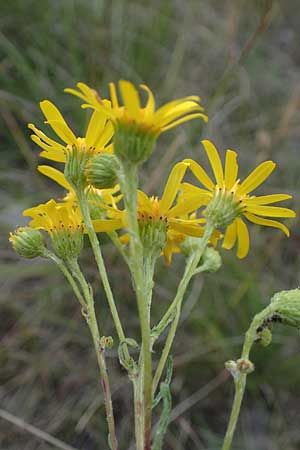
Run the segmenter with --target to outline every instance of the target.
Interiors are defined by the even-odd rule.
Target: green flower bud
[[[83,189],[87,186],[87,182],[84,169],[89,158],[89,153],[77,147],[73,146],[72,148],[67,150],[67,158],[65,166],[64,173],[65,177],[74,188],[75,189]]]
[[[241,205],[236,199],[232,192],[229,192],[224,189],[219,188],[205,210],[205,215],[208,221],[213,224],[216,229],[224,229],[233,222],[235,218],[241,214]]]
[[[142,127],[134,121],[128,122],[117,121],[115,126],[114,145],[114,153],[120,161],[127,162],[134,164],[138,164],[148,159],[152,152],[158,135],[154,133],[152,129]]]
[[[117,184],[118,180],[117,175],[118,167],[118,163],[114,155],[108,154],[97,154],[90,159],[87,164],[85,170],[85,175],[88,183],[98,189],[104,189],[113,188]]]
[[[14,232],[10,234],[9,239],[15,252],[22,257],[31,259],[39,256],[43,256],[46,248],[46,241],[44,237],[40,231],[36,229],[29,227],[20,227]]]
[[[201,261],[202,271],[213,272],[211,273],[218,271],[222,264],[222,259],[218,251],[216,250],[212,247],[207,247],[201,259]]]

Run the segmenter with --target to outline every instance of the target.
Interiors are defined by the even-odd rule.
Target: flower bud
[[[22,257],[31,259],[39,256],[43,256],[46,248],[46,241],[44,237],[40,231],[30,227],[20,227],[14,232],[10,234],[9,239],[15,252]]]
[[[130,122],[126,121],[117,121],[114,138],[114,153],[122,162],[129,162],[133,164],[138,164],[148,159],[152,152],[153,151],[157,136],[154,131],[148,128],[144,128],[139,124],[134,121]]]
[[[212,273],[218,271],[222,264],[222,259],[218,251],[216,250],[212,247],[207,247],[205,250],[203,255],[201,259],[201,264],[203,267],[203,271],[212,272]]]
[[[74,189],[83,189],[87,186],[87,182],[84,170],[89,156],[88,152],[84,151],[84,149],[78,148],[74,146],[67,150],[67,155],[65,167],[64,172],[65,177],[70,184],[71,184]]]
[[[85,175],[88,183],[98,189],[105,189],[112,188],[116,185],[118,180],[117,177],[118,164],[116,159],[114,155],[108,154],[97,154],[90,159],[87,164],[85,170]]]

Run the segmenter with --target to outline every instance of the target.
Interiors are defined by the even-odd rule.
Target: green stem
[[[82,295],[79,290],[77,285],[68,269],[65,265],[63,261],[54,254],[48,250],[46,250],[44,256],[49,259],[50,259],[56,264],[63,274],[69,283],[72,288],[74,292],[76,297],[81,305],[84,311],[86,310],[86,303]]]
[[[109,441],[112,450],[117,450],[118,448],[112,402],[110,385],[108,376],[106,363],[104,353],[105,349],[101,346],[100,333],[95,312],[93,295],[91,289],[82,273],[78,264],[77,260],[73,260],[68,262],[74,277],[77,279],[82,289],[86,302],[86,313],[85,317],[91,333],[97,358],[99,369],[104,400],[109,433]]]
[[[151,314],[151,308],[153,289],[154,284],[153,280],[154,276],[155,265],[157,258],[152,255],[148,255],[144,257],[144,266],[145,288],[145,298],[147,307],[148,319],[149,327],[151,326],[150,322]]]
[[[150,327],[148,317],[148,310],[145,295],[143,255],[143,247],[140,239],[138,222],[137,217],[137,166],[132,164],[126,164],[122,162],[119,177],[122,194],[123,192],[129,233],[130,235],[130,267],[133,279],[137,300],[141,331],[142,341],[142,349],[141,347],[143,368],[140,367],[140,377],[142,377],[143,391],[144,431],[144,446],[137,450],[150,450],[151,442],[151,422],[152,400],[152,363],[150,335]]]
[[[212,224],[208,223],[206,227],[205,232],[201,240],[199,247],[189,258],[187,262],[184,274],[181,280],[175,297],[173,301],[168,309],[160,321],[152,330],[152,337],[153,343],[157,339],[174,318],[178,305],[180,311],[180,306],[187,288],[191,279],[195,272],[202,256],[205,250],[210,238],[214,230],[214,226]]]
[[[153,398],[154,397],[160,380],[170,352],[176,332],[179,321],[181,310],[181,303],[177,308],[176,314],[173,321],[172,321],[165,345],[162,352],[160,359],[153,378],[152,389]]]
[[[234,378],[235,392],[231,413],[229,421],[223,443],[222,450],[230,450],[234,434],[239,416],[242,403],[245,391],[246,385],[247,374],[239,372]],[[245,337],[241,358],[242,359],[248,360],[251,349],[255,341],[257,332],[256,331],[259,326],[263,323],[264,319],[274,312],[274,306],[271,304],[254,317]]]
[[[99,272],[101,278],[108,302],[115,326],[118,336],[120,342],[125,341],[125,336],[121,322],[119,316],[115,303],[113,295],[109,282],[101,251],[98,239],[93,226],[90,214],[88,202],[84,190],[78,190],[77,195],[81,212],[83,219],[90,241],[92,247]],[[129,360],[130,357],[127,346],[124,346],[124,350]]]
[[[143,450],[144,448],[144,425],[143,402],[143,391],[142,389],[143,385],[141,376],[133,380],[134,398],[134,405],[135,427],[135,432],[136,448]]]
[[[129,266],[129,260],[125,250],[124,251],[124,247],[120,241],[119,237],[115,231],[110,231],[112,232],[107,233],[110,238],[112,242],[118,250],[121,255],[128,266]]]

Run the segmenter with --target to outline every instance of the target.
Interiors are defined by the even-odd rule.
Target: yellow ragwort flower
[[[237,256],[242,259],[248,254],[249,246],[249,235],[247,226],[241,216],[256,224],[279,228],[289,237],[289,229],[280,222],[269,218],[295,218],[295,212],[290,209],[268,205],[284,200],[290,199],[291,195],[281,194],[276,194],[260,196],[254,196],[249,194],[266,180],[273,171],[276,165],[273,161],[266,161],[262,163],[242,182],[237,178],[238,174],[237,153],[231,150],[227,150],[224,170],[216,147],[206,139],[203,144],[215,177],[216,182],[213,182],[202,167],[191,159],[184,160],[189,166],[194,175],[202,183],[203,189],[187,183],[182,184],[183,196],[189,202],[194,200],[199,203],[200,198],[207,207],[204,213],[206,218],[211,220],[217,228],[226,229],[222,247],[230,250],[238,240]]]
[[[52,199],[46,203],[35,206],[24,211],[22,215],[31,217],[32,219],[29,225],[33,228],[45,230],[50,235],[66,229],[73,230],[83,229],[82,218],[78,207],[74,207],[71,202],[59,203]]]
[[[114,82],[109,84],[111,100],[111,105],[102,100],[95,90],[82,83],[77,84],[78,90],[74,89],[65,89],[65,91],[74,95],[84,100],[83,109],[88,107],[103,112],[114,124],[123,123],[131,124],[136,123],[141,129],[150,131],[155,136],[180,124],[196,118],[200,118],[207,122],[208,118],[203,112],[203,108],[199,103],[201,99],[197,96],[189,96],[172,101],[168,103],[156,110],[155,100],[152,92],[144,83],[139,87],[146,92],[148,96],[145,106],[141,105],[140,97],[138,92],[134,85],[130,81],[121,80],[119,83],[119,88],[124,105],[119,104],[116,89]]]
[[[32,123],[27,126],[35,133],[30,136],[37,145],[43,149],[39,156],[55,161],[65,163],[66,161],[66,152],[73,148],[86,152],[90,155],[100,153],[112,153],[113,149],[111,144],[109,144],[113,135],[113,125],[107,120],[107,116],[100,111],[94,111],[90,119],[88,127],[86,132],[85,137],[76,137],[65,121],[62,115],[56,106],[48,100],[44,100],[40,104],[41,109],[46,119],[45,123],[49,124],[54,131],[64,144],[62,144],[50,138],[40,130],[36,128]],[[103,103],[106,107],[110,102],[103,100]]]
[[[65,260],[69,258],[77,258],[82,250],[83,244],[83,234],[85,231],[80,210],[70,202],[58,203],[52,199],[45,203],[28,209],[23,212],[23,216],[28,216],[32,218],[29,224],[29,226],[38,230],[45,230],[50,236],[53,249],[56,255]]]
[[[203,219],[186,219],[188,214],[198,208],[202,201],[196,202],[193,198],[193,202],[185,201],[178,202],[173,206],[175,200],[183,177],[189,164],[183,163],[176,164],[171,172],[161,199],[154,197],[149,197],[142,191],[138,191],[138,219],[141,233],[144,237],[144,247],[147,246],[147,238],[150,245],[151,235],[158,242],[158,234],[154,234],[152,230],[157,230],[162,238],[162,244],[161,249],[165,255],[168,263],[171,261],[171,256],[174,251],[179,251],[179,244],[183,241],[186,236],[202,237],[203,233],[203,228],[198,224],[203,223]],[[121,210],[116,207],[107,207],[108,219],[96,220],[92,221],[96,232],[107,232],[120,229],[127,227],[126,214],[126,210]],[[122,237],[123,242],[128,241],[128,236]],[[153,246],[157,243],[153,241]]]

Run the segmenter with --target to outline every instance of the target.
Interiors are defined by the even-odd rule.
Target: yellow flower
[[[48,201],[48,202],[28,209],[23,212],[23,216],[28,216],[32,218],[31,222],[28,224],[33,228],[46,230],[44,231],[51,235],[63,230],[75,231],[79,230],[83,230],[82,220],[80,212],[78,207],[74,208],[70,202],[64,203],[58,203],[52,199]]]
[[[73,259],[78,257],[83,247],[83,238],[84,228],[81,215],[79,208],[69,202],[59,203],[52,199],[44,204],[39,205],[24,211],[22,215],[31,217],[32,219],[29,224],[31,228],[45,230],[50,236],[53,249],[55,254],[63,260]]]
[[[80,150],[89,154],[100,153],[112,153],[113,150],[112,145],[108,145],[113,135],[113,126],[107,119],[106,115],[99,111],[94,111],[90,119],[88,127],[86,132],[85,137],[76,137],[65,121],[62,115],[56,106],[48,100],[44,100],[40,104],[41,109],[46,119],[45,123],[49,124],[54,131],[64,144],[62,144],[50,138],[32,124],[27,125],[35,133],[30,136],[37,145],[43,149],[39,156],[55,161],[65,163],[66,161],[66,152],[73,148]],[[103,100],[103,103],[106,107],[110,102]]]
[[[119,83],[119,88],[124,105],[120,105],[117,97],[116,88],[114,83],[109,84],[111,100],[111,105],[107,103],[98,96],[96,92],[83,83],[77,83],[78,91],[75,89],[65,89],[65,91],[74,95],[80,98],[85,102],[82,107],[89,107],[102,112],[115,124],[122,123],[132,124],[135,123],[141,129],[150,131],[155,136],[180,124],[196,118],[200,118],[207,122],[208,118],[203,112],[203,108],[199,103],[201,99],[197,96],[190,96],[175,100],[168,103],[156,110],[155,100],[152,92],[144,83],[139,87],[146,92],[148,96],[145,106],[141,105],[139,94],[134,85],[129,81],[121,80]]]
[[[171,172],[161,199],[154,197],[149,197],[142,191],[138,191],[138,220],[140,227],[141,237],[144,244],[144,248],[158,245],[158,251],[161,244],[161,250],[165,253],[167,262],[171,261],[171,254],[178,249],[179,243],[183,241],[186,236],[202,237],[203,233],[203,228],[198,224],[203,222],[203,219],[190,219],[186,218],[188,214],[198,208],[201,203],[194,200],[192,202],[183,200],[177,203],[173,206],[175,200],[183,177],[189,164],[183,163],[176,164]],[[108,219],[94,220],[93,224],[96,232],[106,232],[121,229],[127,227],[126,214],[126,210],[121,210],[116,207],[107,207]],[[178,239],[177,246],[175,246],[175,235]],[[126,235],[122,242],[124,242],[128,239]]]
[[[221,228],[226,228],[222,248],[231,249],[238,240],[237,256],[242,259],[248,254],[249,246],[249,235],[247,225],[241,217],[242,215],[252,223],[281,229],[289,237],[289,229],[280,222],[269,218],[294,218],[296,213],[290,209],[268,205],[284,200],[290,199],[291,195],[277,194],[258,196],[248,195],[266,180],[277,165],[271,161],[266,161],[262,163],[242,182],[237,178],[238,174],[237,153],[231,150],[227,150],[224,172],[217,149],[210,141],[204,140],[203,144],[214,174],[216,182],[213,182],[201,166],[194,161],[189,159],[184,160],[189,166],[194,175],[205,188],[199,188],[188,183],[182,185],[184,199],[190,201],[202,199],[203,205],[207,205],[204,215]]]

